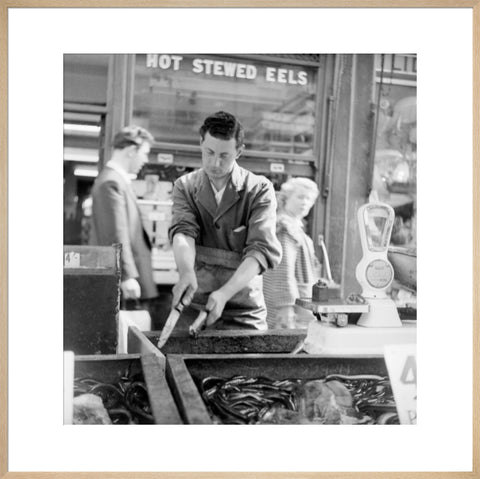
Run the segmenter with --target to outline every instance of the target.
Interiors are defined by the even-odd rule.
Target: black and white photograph
[[[296,479],[360,477],[460,477],[479,470],[478,377],[479,330],[478,251],[478,87],[480,31],[475,31],[480,7],[436,0],[426,9],[402,0],[388,7],[360,0],[338,7],[323,0],[286,1],[280,6],[234,0],[227,5],[201,0],[117,5],[108,0],[70,0],[68,7],[12,2],[0,11],[6,34],[0,95],[7,127],[0,131],[0,164],[2,227],[0,339],[0,476],[84,477],[139,479]]]
[[[64,276],[65,424],[298,424],[355,425],[416,424],[416,335],[417,54],[147,54],[64,54]]]

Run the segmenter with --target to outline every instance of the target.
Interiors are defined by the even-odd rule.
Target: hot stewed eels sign
[[[274,66],[258,65],[223,60],[198,57],[192,58],[185,58],[179,55],[161,54],[146,54],[146,67],[177,71],[188,69],[196,74],[208,76],[212,76],[253,80],[262,76],[268,82],[303,86],[307,85],[309,80],[308,73],[305,71],[293,68],[286,68]]]

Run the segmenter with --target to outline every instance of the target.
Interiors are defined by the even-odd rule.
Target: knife
[[[169,338],[178,320],[180,315],[185,307],[181,300],[171,311],[167,319],[164,327],[162,330],[157,346],[160,350],[163,347]]]

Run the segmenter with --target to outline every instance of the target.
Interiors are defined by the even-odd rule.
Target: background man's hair
[[[207,132],[212,136],[218,139],[227,140],[234,138],[236,143],[236,147],[239,148],[243,146],[244,138],[244,130],[242,124],[230,113],[222,111],[219,111],[209,116],[204,120],[204,124],[200,127],[199,132],[203,142]]]
[[[134,145],[139,146],[146,142],[153,145],[154,139],[153,135],[150,132],[143,128],[135,125],[131,125],[123,128],[115,135],[113,143],[113,149],[123,149],[129,146]]]

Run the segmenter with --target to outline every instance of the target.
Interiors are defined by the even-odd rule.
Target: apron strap
[[[236,269],[241,263],[243,258],[241,254],[236,252],[222,249],[215,248],[196,245],[196,261],[209,265],[213,265],[222,266],[231,269]]]

